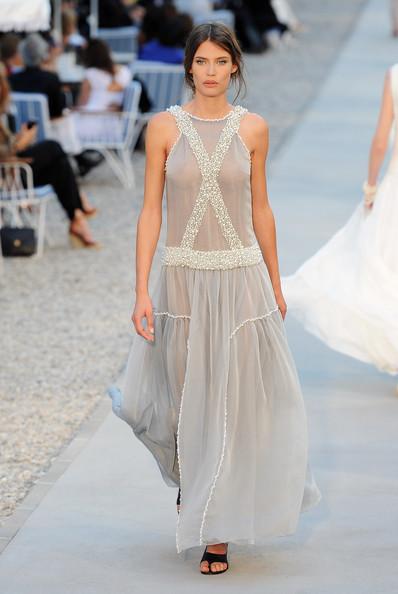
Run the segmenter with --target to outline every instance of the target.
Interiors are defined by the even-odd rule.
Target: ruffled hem
[[[390,325],[388,329],[376,316],[372,316],[350,304],[346,304],[334,299],[326,293],[317,292],[316,288],[308,285],[304,277],[297,275],[282,279],[283,289],[289,305],[289,312],[303,325],[305,329],[326,344],[329,348],[368,364],[374,365],[379,371],[393,375],[398,375],[398,330]]]

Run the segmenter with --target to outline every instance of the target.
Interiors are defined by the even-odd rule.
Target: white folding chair
[[[183,103],[186,88],[184,84],[184,69],[182,65],[172,65],[153,61],[137,60],[130,65],[131,72],[136,79],[143,83],[152,103],[152,107],[150,111],[140,115],[140,120],[145,123],[153,114],[166,109],[172,105]]]
[[[141,84],[134,80],[124,91],[124,100],[121,112],[98,111],[94,112],[88,111],[81,111],[75,114],[76,122],[76,127],[83,150],[90,149],[95,150],[103,154],[114,173],[125,187],[129,188],[134,186],[135,180],[134,171],[131,158],[131,153],[139,132],[138,125],[139,101],[141,93]]]
[[[111,50],[114,60],[118,62],[128,63],[138,51],[138,40],[139,28],[132,26],[127,27],[109,28],[102,28],[97,30],[97,37],[105,41]]]
[[[42,256],[44,247],[46,207],[49,200],[55,196],[52,186],[48,185],[39,187],[34,187],[33,182],[33,173],[29,164],[17,159],[0,162],[0,228],[6,223],[16,227],[22,227],[26,224],[35,228],[37,235],[37,257]]]

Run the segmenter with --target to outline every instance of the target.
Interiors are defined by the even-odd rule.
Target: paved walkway
[[[333,353],[289,320],[288,329],[304,387],[310,426],[312,466],[324,498],[315,510],[303,514],[296,536],[272,540],[268,547],[231,547],[231,571],[211,581],[197,573],[198,549],[178,558],[175,552],[175,527],[174,502],[176,493],[163,484],[153,459],[125,425],[110,413],[90,439],[81,433],[57,462],[67,468],[39,504],[0,557],[0,593],[6,594],[141,594],[158,590],[169,594],[209,592],[209,588],[220,592],[290,594],[388,594],[396,591],[398,572],[396,563],[398,506],[396,417],[398,413],[398,400],[394,395],[394,381],[357,362]],[[366,170],[367,150],[376,118],[384,69],[394,60],[398,45],[387,37],[389,27],[378,0],[371,1],[323,88],[294,135],[271,167],[270,192],[278,222],[282,268],[287,274],[318,247],[345,220],[361,196],[359,189]],[[35,492],[24,501],[26,509],[34,505]]]

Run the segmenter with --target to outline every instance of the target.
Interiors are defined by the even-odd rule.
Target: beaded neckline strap
[[[204,118],[193,114],[188,112],[181,108],[181,112],[182,111],[187,114],[192,118],[200,121],[211,122],[216,122],[223,121],[230,117],[234,112],[237,106],[234,106],[226,115],[218,118]]]

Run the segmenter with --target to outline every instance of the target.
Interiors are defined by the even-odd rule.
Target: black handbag
[[[0,229],[1,248],[3,256],[30,256],[36,253],[37,247],[37,237],[34,229],[29,227],[15,227],[5,226]]]

